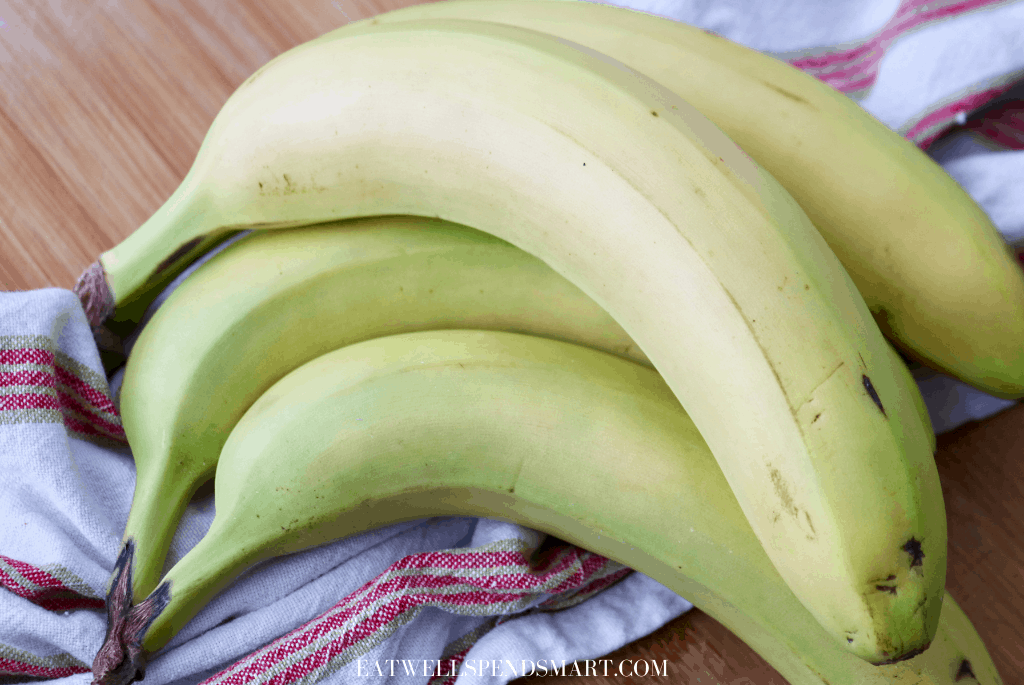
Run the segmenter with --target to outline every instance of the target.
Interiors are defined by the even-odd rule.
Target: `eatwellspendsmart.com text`
[[[513,661],[509,660],[422,660],[392,659],[369,661],[360,659],[357,663],[357,675],[366,677],[373,676],[406,676],[421,675],[425,677],[440,677],[456,675],[487,675],[508,677],[537,676],[599,676],[606,677],[617,676],[628,677],[667,676],[667,661],[632,659],[615,660],[606,659],[571,661],[542,659]]]

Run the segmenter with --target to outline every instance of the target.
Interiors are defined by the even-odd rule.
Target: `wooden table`
[[[103,251],[126,237],[164,201],[183,178],[212,119],[231,92],[257,68],[282,51],[347,22],[410,4],[412,0],[61,0],[0,0],[0,288],[7,290],[72,286],[81,271]],[[947,585],[984,637],[1007,684],[1024,682],[1024,459],[1024,407],[1018,406],[986,421],[940,436],[938,457],[949,520],[950,559]],[[785,681],[752,651],[711,618],[695,610],[609,657],[669,659],[670,678],[634,678],[627,682],[782,685]],[[561,683],[623,682],[627,679],[560,677]]]

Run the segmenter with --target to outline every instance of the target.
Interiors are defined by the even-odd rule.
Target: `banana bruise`
[[[450,330],[417,332],[366,341],[324,355],[285,376],[256,401],[232,431],[217,466],[214,520],[206,536],[167,573],[156,592],[136,608],[135,625],[144,627],[129,650],[144,659],[162,648],[215,594],[253,564],[395,522],[435,516],[466,515],[505,519],[543,531],[618,561],[661,582],[717,619],[766,659],[792,685],[844,685],[1001,683],[994,666],[974,628],[947,594],[931,647],[915,657],[891,665],[873,666],[842,648],[798,601],[767,558],[705,442],[661,377],[652,369],[611,354],[560,341],[503,332]],[[96,682],[112,683],[103,671]]]
[[[101,258],[119,302],[141,289],[175,247],[219,231],[296,226],[336,219],[389,214],[434,216],[493,234],[540,258],[608,311],[660,371],[706,439],[768,555],[800,600],[837,640],[865,659],[880,664],[924,649],[934,635],[945,579],[945,512],[935,464],[920,422],[903,423],[897,408],[914,402],[911,389],[901,381],[881,333],[850,277],[792,197],[705,117],[665,87],[600,53],[542,33],[483,21],[425,21],[365,26],[305,43],[269,62],[236,91],[218,114],[183,184],[146,224]]]
[[[131,349],[120,392],[120,412],[136,465],[136,486],[123,540],[134,546],[131,597],[144,598],[157,586],[178,521],[194,492],[214,475],[219,453],[232,427],[260,394],[288,372],[328,351],[362,340],[416,330],[458,328],[505,330],[563,339],[650,363],[621,327],[589,297],[536,258],[488,234],[428,217],[393,216],[351,220],[321,226],[250,234],[211,259],[181,284],[155,312]]]
[[[368,23],[447,18],[493,21],[538,30],[583,44],[631,66],[686,98],[777,179],[794,196],[847,269],[883,331],[913,358],[996,396],[1014,398],[1024,395],[1024,275],[999,231],[975,201],[929,156],[834,88],[784,62],[689,25],[647,13],[597,3],[544,0],[449,0],[412,5],[337,29],[341,33]]]

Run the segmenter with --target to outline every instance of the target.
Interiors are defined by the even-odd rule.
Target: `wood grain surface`
[[[183,178],[212,119],[234,88],[265,62],[285,50],[343,24],[412,3],[403,0],[0,0],[0,289],[70,288],[84,268],[141,224],[166,199]],[[1018,406],[980,424],[972,424],[940,437],[938,459],[949,519],[949,589],[978,628],[1007,684],[1024,682],[1024,464],[1024,406]],[[670,662],[667,677],[564,677],[559,683],[699,683],[703,685],[782,685],[786,682],[752,651],[709,616],[694,610],[645,638],[608,655],[613,660],[653,658]]]

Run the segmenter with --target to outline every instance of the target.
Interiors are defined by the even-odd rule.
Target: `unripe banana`
[[[153,316],[132,349],[120,393],[120,409],[136,462],[136,491],[123,538],[134,545],[132,597],[143,598],[155,588],[180,514],[198,487],[213,476],[219,452],[233,425],[264,390],[292,369],[328,351],[361,340],[415,330],[465,327],[522,332],[575,342],[649,363],[618,325],[588,297],[535,258],[487,234],[434,219],[396,216],[338,222],[332,225],[253,234],[219,254],[178,287]],[[921,422],[931,421],[919,392],[914,392]],[[910,374],[903,364],[896,364],[903,374]]]
[[[137,468],[136,488],[123,539],[135,545],[132,597],[143,598],[156,587],[178,521],[197,488],[214,475],[218,455],[232,427],[260,394],[287,373],[315,357],[348,344],[385,335],[426,329],[469,328],[515,331],[568,340],[646,362],[646,358],[609,315],[581,291],[536,258],[488,234],[434,219],[393,215],[290,230],[251,234],[212,258],[179,286],[156,311],[131,349],[120,393],[120,412]]]
[[[464,515],[501,518],[544,531],[616,560],[663,583],[717,619],[758,652],[793,685],[844,685],[1000,683],[994,665],[967,619],[947,596],[933,645],[922,654],[894,665],[873,666],[842,648],[798,601],[767,558],[706,444],[661,377],[650,368],[607,353],[564,342],[511,333],[449,330],[419,332],[369,340],[326,354],[285,376],[254,403],[229,435],[217,467],[214,520],[206,536],[167,573],[156,592],[133,610],[131,624],[142,628],[123,646],[140,664],[167,643],[212,596],[254,563],[391,523],[431,516]],[[115,683],[99,668],[96,682]]]
[[[133,297],[181,245],[224,230],[293,226],[349,217],[395,214],[437,216],[496,235],[542,259],[607,310],[661,372],[705,437],[774,565],[810,610],[837,639],[867,660],[884,662],[925,647],[934,633],[945,578],[945,514],[935,466],[921,422],[897,420],[903,404],[913,405],[912,390],[899,379],[885,341],[846,271],[791,196],[707,119],[668,89],[600,53],[539,32],[484,22],[442,20],[363,27],[312,41],[287,52],[258,71],[235,92],[216,118],[183,185],[145,225],[101,258],[119,301]]]
[[[538,0],[448,0],[414,5],[342,27],[339,32],[357,29],[363,24],[443,18],[486,20],[539,30],[585,45],[633,67],[683,96],[741,146],[794,196],[849,272],[883,331],[916,359],[994,395],[1014,399],[1024,393],[1024,275],[997,229],[979,206],[935,161],[837,90],[782,61],[688,25],[650,14],[597,3]]]

